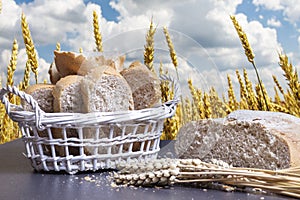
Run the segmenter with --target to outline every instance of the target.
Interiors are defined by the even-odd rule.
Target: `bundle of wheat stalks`
[[[300,167],[276,171],[251,168],[238,168],[232,167],[222,161],[214,160],[210,163],[205,163],[198,159],[158,159],[144,162],[135,162],[123,163],[118,166],[119,171],[114,173],[113,177],[116,184],[121,185],[146,186],[170,186],[178,184],[182,185],[191,184],[194,186],[220,188],[227,191],[239,190],[239,191],[249,187],[259,189],[273,193],[300,198]]]
[[[300,117],[300,84],[298,75],[296,70],[289,61],[288,57],[283,54],[279,54],[279,64],[283,71],[283,75],[286,77],[288,89],[285,91],[279,83],[277,78],[273,75],[275,95],[272,99],[267,92],[258,75],[258,83],[254,84],[249,80],[247,71],[243,69],[243,78],[240,74],[239,70],[236,71],[236,76],[240,85],[239,101],[234,91],[231,77],[227,75],[228,85],[228,94],[217,94],[216,89],[212,86],[209,91],[204,91],[194,86],[191,79],[186,80],[188,87],[189,87],[192,98],[186,97],[181,97],[181,102],[177,107],[176,113],[174,117],[165,121],[163,133],[160,139],[171,140],[175,139],[180,127],[191,120],[196,120],[208,118],[218,118],[223,117],[235,110],[241,109],[260,110],[267,110],[288,113]],[[26,89],[30,83],[30,76],[33,72],[35,83],[38,83],[38,60],[37,55],[26,18],[23,13],[21,16],[21,28],[27,55],[27,61],[24,67],[24,79],[17,85],[20,90]],[[155,72],[154,63],[154,37],[156,30],[151,20],[149,29],[146,35],[146,43],[144,47],[144,63],[149,69],[158,74],[167,74],[168,72],[161,63],[159,68],[159,72]],[[0,144],[14,139],[20,137],[20,133],[17,125],[11,121],[5,112],[3,104],[0,104]],[[240,38],[249,62],[253,65],[257,72],[256,66],[254,62],[254,55],[245,33],[233,16],[230,16]],[[14,85],[14,73],[16,69],[18,49],[17,41],[14,39],[11,58],[7,68],[7,81],[6,85]],[[93,11],[93,22],[95,45],[95,51],[103,52],[102,39],[97,12]],[[177,59],[175,48],[170,35],[166,27],[163,28],[169,50],[172,63],[179,79],[177,68],[181,66]],[[163,102],[173,99],[174,94],[173,88],[166,82],[161,83],[162,101]],[[20,104],[20,99],[10,96],[10,102],[14,104]],[[61,49],[60,44],[57,42],[57,50]],[[80,47],[79,52],[84,51]]]

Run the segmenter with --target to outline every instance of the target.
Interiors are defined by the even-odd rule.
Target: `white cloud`
[[[181,62],[180,70],[184,73],[190,65],[201,72],[200,78],[208,84],[215,85],[220,84],[219,80],[227,78],[223,74],[225,70],[233,71],[244,66],[250,66],[246,58],[238,37],[229,17],[230,14],[236,14],[236,8],[243,0],[222,0],[198,1],[194,0],[182,1],[162,1],[158,0],[150,1],[127,0],[110,2],[111,6],[120,13],[118,22],[108,21],[102,16],[100,6],[92,3],[84,4],[82,0],[52,1],[40,0],[18,6],[11,0],[3,1],[3,11],[1,15],[7,19],[13,19],[5,26],[9,33],[0,35],[1,60],[0,66],[6,66],[9,60],[11,45],[15,35],[22,44],[22,37],[20,31],[20,15],[22,10],[27,17],[33,39],[37,48],[54,44],[59,41],[63,50],[77,51],[81,47],[86,51],[91,51],[95,48],[92,23],[92,13],[95,9],[99,15],[100,27],[103,37],[104,51],[113,51],[126,52],[129,57],[142,59],[146,33],[152,16],[155,24],[159,24],[155,38],[155,44],[156,52],[155,57],[157,64],[161,59],[168,65],[169,59],[167,54],[160,55],[162,51],[166,53],[168,48],[161,30],[161,26],[168,26],[175,47]],[[248,36],[251,45],[256,55],[255,61],[264,70],[270,69],[278,63],[276,51],[280,46],[277,40],[276,29],[263,27],[258,21],[249,21],[245,15],[237,13],[237,18]],[[43,81],[42,75],[47,76],[46,72],[49,65],[45,60],[49,59],[40,54],[40,81]],[[18,74],[22,75],[26,56],[23,49],[21,50],[24,61],[19,61],[21,70]],[[279,9],[278,4],[268,5],[271,9]],[[256,5],[262,5],[264,1],[256,1]],[[20,44],[20,49],[25,48]],[[186,74],[198,74],[190,72]],[[2,72],[7,70],[1,68]],[[0,25],[5,21],[1,20]]]
[[[271,0],[273,1],[267,0],[253,0],[253,2],[252,3],[257,6],[263,6],[267,8],[267,9],[274,10],[282,10],[283,8],[282,3],[281,5],[281,0]]]
[[[298,1],[294,0],[271,0],[273,1],[267,0],[253,0],[253,4],[257,6],[261,6],[268,10],[277,11],[282,11],[287,20],[294,24],[300,21],[300,6]]]
[[[267,20],[267,25],[268,25],[272,27],[281,27],[282,23],[281,25],[281,22],[274,17],[271,18]]]

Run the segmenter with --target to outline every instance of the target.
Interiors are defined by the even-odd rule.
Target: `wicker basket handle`
[[[30,95],[24,92],[19,90],[16,86],[8,86],[3,88],[0,91],[0,98],[1,102],[5,105],[6,113],[11,117],[10,115],[11,111],[24,111],[23,107],[13,104],[10,103],[6,95],[7,93],[11,93],[18,96],[22,99],[23,99],[28,103],[31,105],[35,112],[36,126],[39,129],[43,129],[43,127],[41,124],[41,114],[45,112],[41,110],[36,100]]]

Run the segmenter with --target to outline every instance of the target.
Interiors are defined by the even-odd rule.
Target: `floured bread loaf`
[[[54,100],[53,104],[54,108],[54,112],[79,113],[81,113],[83,109],[83,100],[80,89],[80,84],[83,77],[76,75],[71,75],[60,79],[56,84],[53,92]],[[74,137],[75,138],[79,138],[78,134],[76,129],[66,128],[66,134],[68,138]],[[54,139],[55,138],[63,138],[64,133],[62,129],[56,128],[52,129]],[[70,154],[77,155],[79,154],[79,148],[75,147],[69,147]],[[65,150],[63,146],[56,148],[58,155],[65,156]]]
[[[206,162],[210,162],[212,158],[222,160],[236,167],[251,167],[267,169],[272,169],[272,170],[298,166],[300,165],[300,119],[287,114],[270,112],[254,111],[243,110],[231,113],[225,120],[200,120],[196,122],[192,122],[188,123],[181,128],[178,134],[175,144],[175,150],[180,158],[199,158]]]
[[[107,112],[133,110],[134,108],[132,95],[131,88],[123,77],[114,69],[109,66],[104,65],[91,70],[89,74],[82,79],[81,87],[81,91],[83,96],[84,106],[84,112],[88,112],[103,111]]]
[[[145,108],[149,108],[159,103],[161,99],[160,82],[160,81],[156,75],[152,72],[144,65],[138,61],[132,63],[129,67],[121,72],[122,76],[126,79],[131,88],[134,102],[134,106],[136,110],[142,109]]]
[[[54,104],[54,112],[66,112],[77,113],[81,113],[83,109],[83,99],[81,94],[80,85],[81,81],[84,77],[76,75],[71,75],[60,79],[56,84],[54,89],[53,91],[54,101],[53,106]]]
[[[51,113],[54,111],[53,106],[53,95],[52,93],[55,86],[56,85],[48,84],[35,84],[27,87],[24,92],[31,95],[37,102],[39,106],[44,112]],[[24,110],[32,111],[32,109],[31,105],[27,103],[23,98],[21,101],[22,107],[23,105]]]
[[[94,69],[87,74],[82,81],[81,86],[81,90],[83,97],[84,112],[95,112],[100,111],[105,112],[122,111],[133,110],[134,108],[132,94],[130,87],[126,81],[116,70],[109,66],[104,66],[104,65]],[[115,137],[121,134],[122,130],[115,126],[113,131],[114,135],[110,135],[111,131],[109,130],[113,127],[103,127],[99,129],[93,128],[86,128],[84,131],[84,137],[89,139],[104,138]],[[94,153],[95,151],[99,153],[107,153],[107,147],[102,146],[95,150],[95,147],[87,147],[85,148],[88,153]],[[117,152],[117,146],[110,150],[113,154]]]

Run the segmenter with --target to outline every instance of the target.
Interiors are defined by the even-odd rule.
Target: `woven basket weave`
[[[159,145],[162,132],[164,119],[174,115],[179,98],[179,87],[176,81],[172,78],[168,76],[161,76],[161,80],[167,80],[174,85],[175,94],[174,99],[156,107],[139,110],[114,112],[76,113],[46,113],[40,109],[36,101],[29,95],[19,90],[15,87],[8,86],[0,90],[0,97],[3,104],[5,104],[6,111],[12,120],[18,123],[22,134],[26,149],[26,157],[30,159],[34,169],[38,171],[64,171],[71,174],[81,171],[115,168],[117,163],[136,159],[140,161],[155,158],[160,150]],[[6,97],[6,93],[12,93],[18,96],[30,104],[34,111],[26,111],[20,106],[11,104]]]

